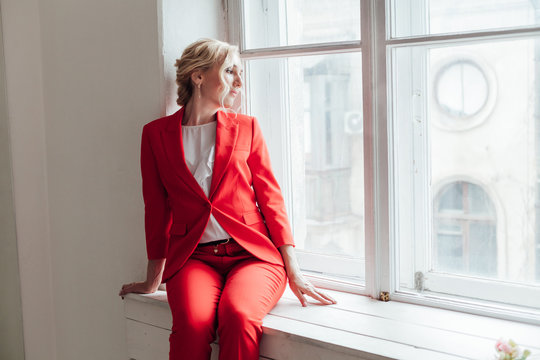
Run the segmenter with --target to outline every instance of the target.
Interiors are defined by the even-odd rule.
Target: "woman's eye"
[[[232,72],[234,71],[230,68],[226,69],[226,72],[230,74],[234,73]]]

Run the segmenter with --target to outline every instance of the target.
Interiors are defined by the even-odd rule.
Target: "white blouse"
[[[212,178],[213,168],[215,156],[215,145],[217,120],[209,123],[201,125],[188,126],[182,125],[182,133],[183,147],[186,163],[190,171],[207,197],[209,194]],[[200,241],[202,243],[229,238],[231,237],[221,226],[211,213],[210,219]]]

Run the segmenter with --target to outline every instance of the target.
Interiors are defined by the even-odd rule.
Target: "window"
[[[480,125],[489,119],[496,102],[497,92],[497,77],[492,67],[492,59],[485,59],[485,53],[474,46],[459,47],[460,53],[456,54],[456,48],[430,49],[428,61],[430,65],[429,71],[432,75],[432,97],[431,104],[432,111],[437,113],[431,117],[435,120],[434,125],[448,130],[458,131],[467,130]]]
[[[512,313],[511,317],[540,322],[540,225],[540,88],[534,84],[540,82],[540,5],[530,0],[398,0],[343,0],[331,2],[323,0],[279,0],[251,1],[229,0],[231,42],[238,42],[247,69],[245,111],[258,117],[268,143],[274,168],[285,195],[292,222],[301,267],[317,281],[335,289],[343,289],[377,297],[380,291],[389,291],[394,300],[432,304],[497,315]]]
[[[465,60],[459,60],[448,64],[436,74],[435,83],[434,95],[440,110],[446,112],[451,116],[460,118],[465,117],[470,117],[476,115],[486,104],[489,92],[487,80],[481,68],[473,62]]]
[[[362,87],[362,58],[359,46],[360,34],[360,3],[355,0],[334,1],[284,1],[242,2],[246,29],[243,48],[249,90],[246,105],[250,113],[256,115],[263,129],[271,152],[273,168],[287,200],[288,212],[291,218],[298,256],[304,271],[348,284],[354,287],[362,287],[365,278],[363,176]],[[327,46],[340,46],[343,50],[336,53],[320,50],[321,41]],[[286,55],[279,52],[287,48]]]
[[[536,221],[535,199],[539,190],[537,186],[540,133],[540,123],[533,113],[540,103],[540,94],[533,83],[539,79],[538,60],[540,37],[538,32],[525,32],[524,27],[539,23],[538,11],[532,2],[519,0],[497,3],[478,0],[449,2],[440,1],[410,2],[407,6],[416,6],[415,11],[405,11],[404,2],[391,0],[393,37],[386,40],[390,66],[388,73],[390,88],[388,94],[390,136],[387,143],[391,149],[389,173],[392,194],[390,213],[394,232],[390,242],[395,250],[395,298],[420,295],[424,299],[457,298],[475,305],[489,300],[494,307],[521,306],[520,311],[537,313],[540,306],[540,280],[535,272],[539,259],[532,255],[540,235],[535,231]],[[482,33],[473,32],[481,29],[490,31]],[[508,25],[512,30],[500,30]],[[438,33],[447,33],[443,36],[432,36]]]
[[[478,185],[463,181],[457,181],[446,185],[437,193],[433,207],[433,236],[432,271],[460,274],[472,274],[485,277],[497,277],[497,260],[496,221],[494,206],[487,193]]]

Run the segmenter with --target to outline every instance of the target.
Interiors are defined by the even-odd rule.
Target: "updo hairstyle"
[[[204,72],[208,70],[217,63],[221,65],[219,71],[221,83],[225,86],[220,97],[220,102],[223,108],[223,100],[230,89],[226,84],[224,78],[224,69],[233,65],[234,57],[239,55],[238,47],[219,40],[204,38],[198,40],[187,47],[183,52],[181,58],[177,59],[175,65],[176,69],[176,83],[178,86],[177,95],[178,93],[177,104],[181,106],[185,106],[193,94],[193,84],[191,80],[191,75],[194,71],[201,70]]]

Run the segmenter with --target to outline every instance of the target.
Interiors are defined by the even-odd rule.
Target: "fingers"
[[[329,296],[323,293],[318,291],[318,290],[311,286],[310,288],[309,286],[305,294],[313,298],[323,304],[330,305],[330,304],[334,304],[336,303],[334,299],[333,299]]]
[[[118,295],[123,297],[123,296],[129,293],[138,292],[138,283],[129,283],[123,285]]]
[[[291,286],[291,289],[295,295],[301,303],[303,307],[307,307],[307,301],[304,295],[307,295],[318,301],[322,304],[327,305],[335,304],[338,302],[330,296],[316,289],[313,285],[308,282],[304,282],[303,284],[299,285]]]
[[[336,300],[327,294],[326,294],[322,292],[318,291],[318,294],[324,298],[332,303],[332,304],[336,304],[337,302]]]
[[[128,287],[132,284],[124,284],[121,289],[118,295],[123,297],[128,293],[127,288],[128,290]]]
[[[150,285],[147,284],[147,282],[132,282],[134,283],[124,284],[122,287],[118,295],[123,297],[125,295],[129,293],[132,293],[147,294],[155,292],[158,288],[155,289]]]
[[[304,293],[324,304],[334,304],[338,302],[330,296],[319,290],[309,283],[307,283],[306,286],[306,292]]]
[[[307,301],[300,290],[298,289],[292,289],[292,290],[294,294],[298,299],[300,302],[303,308],[307,306]]]

